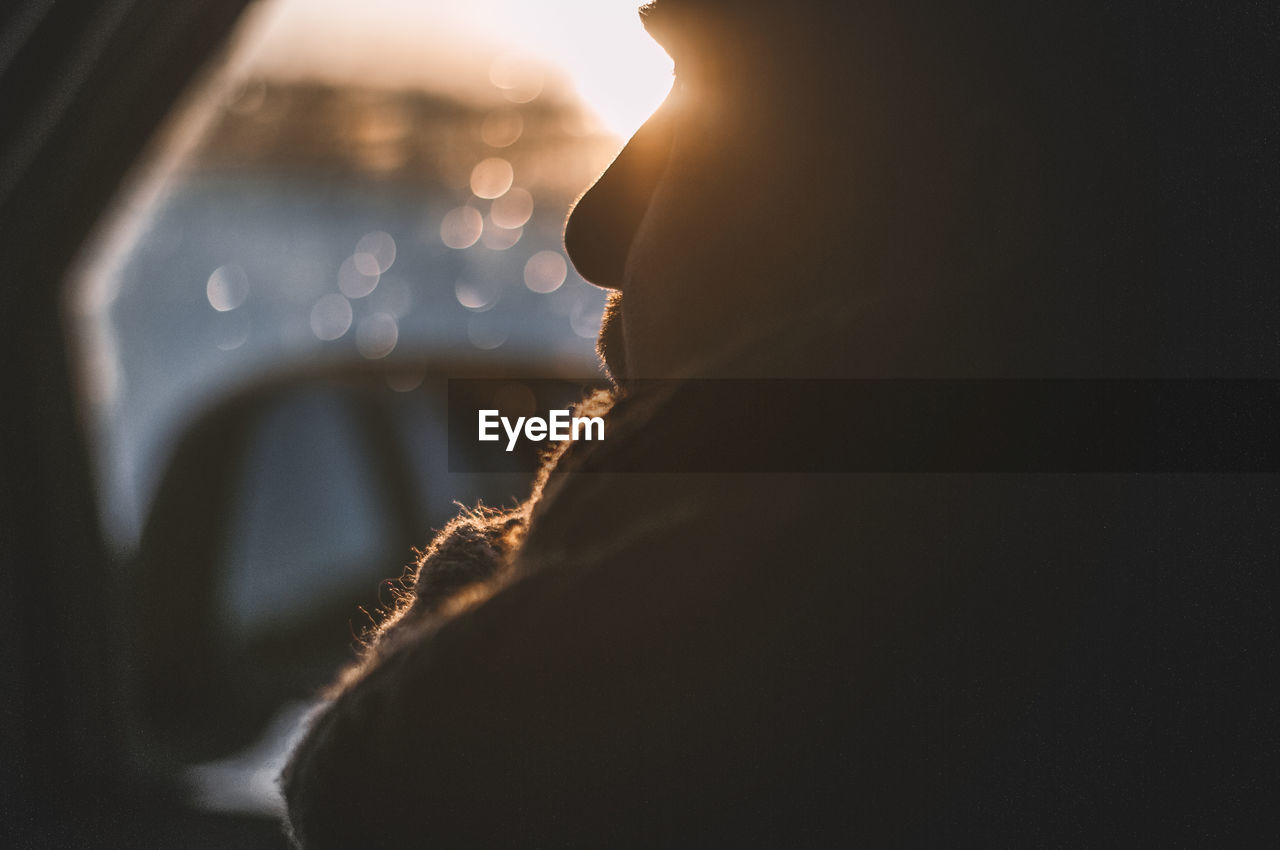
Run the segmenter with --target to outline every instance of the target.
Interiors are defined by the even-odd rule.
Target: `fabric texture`
[[[282,779],[294,836],[303,847],[538,846],[827,846],[881,840],[900,845],[1148,845],[1241,839],[1257,829],[1263,789],[1259,743],[1275,741],[1262,693],[1268,641],[1264,576],[1274,569],[1280,488],[1271,476],[1004,475],[696,475],[590,472],[614,459],[653,459],[736,439],[732,429],[687,416],[677,399],[639,395],[590,400],[593,414],[609,407],[606,441],[580,444],[550,459],[529,502],[512,512],[469,511],[444,530],[425,554],[399,611],[314,718]]]

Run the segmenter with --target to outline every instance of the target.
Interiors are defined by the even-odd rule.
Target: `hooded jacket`
[[[740,431],[705,413],[687,382],[588,399],[583,409],[606,414],[606,440],[577,444],[550,458],[529,501],[512,512],[468,511],[443,531],[423,557],[403,604],[314,717],[283,778],[293,836],[302,847],[549,846],[846,846],[853,841],[905,845],[1156,844],[1241,838],[1260,827],[1259,744],[1274,737],[1262,705],[1267,597],[1259,588],[1275,561],[1280,484],[1266,475],[690,472],[690,459],[728,448],[767,455],[795,436],[792,412],[761,410],[762,426]],[[819,365],[810,333],[791,335],[795,369]],[[853,416],[814,440],[857,437]]]

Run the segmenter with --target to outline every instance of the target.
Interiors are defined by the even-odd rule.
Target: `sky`
[[[327,0],[263,0],[253,12],[244,36],[250,45],[241,53],[249,71],[278,76],[301,76],[338,81],[352,80],[396,86],[422,86],[464,94],[501,77],[504,70],[546,66],[575,91],[609,131],[628,137],[661,102],[671,84],[671,60],[644,32],[637,15],[638,0]]]

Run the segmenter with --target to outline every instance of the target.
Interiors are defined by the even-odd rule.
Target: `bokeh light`
[[[491,219],[496,226],[507,229],[513,229],[520,228],[528,222],[532,215],[534,208],[534,200],[532,195],[526,190],[519,187],[512,187],[509,191],[493,202],[490,215]]]
[[[458,303],[469,310],[477,312],[484,312],[496,305],[500,296],[500,289],[496,282],[491,279],[482,279],[475,282],[459,279],[455,285],[455,293]]]
[[[376,313],[362,319],[356,327],[356,345],[361,355],[368,359],[380,359],[390,354],[398,342],[399,327],[395,317],[385,313]]]
[[[348,298],[357,299],[369,295],[377,287],[380,277],[376,260],[369,254],[357,253],[344,260],[338,271],[338,288]]]
[[[380,274],[384,274],[389,271],[395,260],[397,251],[396,242],[391,235],[383,231],[374,231],[365,235],[357,242],[354,255],[358,266],[366,257],[373,262],[373,270]]]
[[[503,108],[489,113],[485,118],[481,126],[481,137],[484,142],[492,147],[501,148],[510,146],[520,139],[523,132],[523,119],[519,112],[512,108]]]
[[[480,241],[487,248],[494,251],[504,251],[512,247],[520,241],[523,231],[519,227],[512,229],[504,228],[498,225],[490,218],[485,221]]]
[[[491,157],[480,162],[473,168],[470,179],[470,186],[473,194],[482,199],[492,199],[499,198],[511,188],[514,178],[513,168],[508,160],[498,157]]]
[[[524,279],[527,287],[533,292],[547,294],[559,289],[566,279],[567,265],[565,258],[557,251],[543,250],[535,254],[527,261],[524,271]]]
[[[531,57],[510,53],[504,53],[495,58],[490,67],[489,77],[491,82],[502,91],[505,98],[514,103],[529,103],[541,93],[544,83],[544,75],[538,62]]]
[[[206,295],[211,307],[220,312],[231,311],[242,305],[249,295],[249,282],[244,269],[237,265],[231,264],[218,267],[209,277],[206,286]]]
[[[484,225],[483,215],[476,209],[467,205],[450,210],[443,218],[440,228],[441,239],[448,247],[459,250],[469,248],[478,241],[482,233]]]
[[[353,312],[349,301],[341,294],[328,294],[318,299],[312,309],[310,320],[312,331],[317,338],[324,341],[336,340],[344,336],[349,329],[353,319]]]

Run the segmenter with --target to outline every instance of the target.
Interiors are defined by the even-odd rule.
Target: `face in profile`
[[[573,209],[564,234],[567,251],[582,277],[613,292],[600,346],[614,378],[651,378],[710,372],[719,357],[774,330],[801,325],[804,316],[837,313],[865,294],[871,262],[889,265],[899,277],[909,275],[921,240],[885,239],[885,221],[896,227],[933,202],[939,180],[922,168],[904,166],[902,135],[920,124],[901,120],[904,103],[923,110],[944,99],[936,84],[905,83],[915,65],[902,46],[869,34],[881,22],[819,4],[727,3],[716,0],[656,0],[640,12],[647,30],[673,58],[675,79],[670,95]],[[949,158],[922,148],[913,153],[935,170],[948,169]]]
[[[679,0],[660,0],[641,11],[647,29],[674,59],[675,77],[671,94],[576,205],[566,226],[565,245],[577,269],[588,281],[615,290],[601,346],[614,377],[659,377],[680,374],[715,351],[743,325],[742,318],[761,307],[761,281],[768,278],[774,291],[785,286],[784,278],[798,269],[786,261],[787,219],[796,215],[800,138],[784,104],[776,96],[783,73],[778,64],[756,50],[760,42],[746,17],[728,10],[695,9]]]
[[[1048,368],[1079,350],[1081,336],[1100,321],[1097,305],[1132,275],[1107,258],[1133,256],[1134,246],[1106,241],[1138,234],[1138,227],[1112,228],[1095,213],[1105,207],[1119,221],[1141,193],[1131,187],[1135,155],[1112,129],[1125,114],[1105,39],[1094,35],[1093,17],[1062,4],[1045,13],[1003,0],[972,7],[941,3],[902,7],[806,2],[786,6],[761,0],[657,0],[641,13],[647,28],[675,60],[673,92],[576,206],[565,229],[566,249],[585,279],[615,290],[600,344],[615,378],[712,375],[736,348],[836,315],[817,360],[859,375],[987,373]]]

